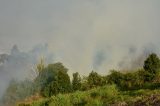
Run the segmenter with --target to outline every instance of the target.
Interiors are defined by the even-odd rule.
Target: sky
[[[21,51],[26,52],[31,51],[36,45],[43,44],[48,44],[49,51],[54,54],[54,62],[62,62],[66,67],[70,69],[70,73],[78,71],[82,74],[86,74],[92,70],[96,70],[100,73],[107,73],[111,69],[116,68],[116,69],[128,67],[129,68],[132,66],[127,64],[137,61],[133,59],[141,57],[145,51],[149,51],[153,52],[160,53],[159,44],[160,46],[160,1],[158,0],[78,0],[11,0],[0,0],[0,53],[10,53],[12,46],[16,44]]]

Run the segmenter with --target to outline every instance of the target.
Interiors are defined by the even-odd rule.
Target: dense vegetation
[[[144,89],[132,91],[119,91],[115,85],[106,85],[102,87],[97,87],[90,90],[84,91],[77,91],[73,93],[61,94],[55,95],[57,96],[52,96],[49,98],[42,98],[32,102],[32,103],[25,101],[27,102],[23,102],[16,104],[19,106],[159,106],[160,102],[160,90],[154,90]]]
[[[6,104],[18,103],[18,106],[73,106],[85,106],[83,105],[92,106],[106,106],[110,105],[117,106],[125,106],[129,105],[138,106],[142,106],[155,105],[160,103],[160,63],[160,58],[155,54],[153,53],[148,56],[144,62],[143,68],[138,70],[125,72],[121,71],[111,70],[109,75],[100,75],[96,72],[92,71],[88,76],[81,78],[78,72],[73,73],[73,78],[71,82],[69,75],[67,74],[68,70],[62,63],[58,63],[46,65],[41,61],[37,66],[36,69],[38,71],[38,75],[36,77],[33,81],[26,80],[22,82],[20,82],[13,80],[4,95],[3,100]]]

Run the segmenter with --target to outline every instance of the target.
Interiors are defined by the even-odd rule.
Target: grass
[[[65,94],[59,94],[55,96],[49,97],[51,98],[40,99],[37,101],[35,101],[30,104],[22,103],[17,105],[20,106],[118,106],[120,105],[125,106],[130,105],[128,106],[133,106],[137,105],[139,106],[144,105],[142,106],[147,106],[147,104],[151,105],[155,104],[152,102],[155,101],[155,103],[160,103],[160,99],[159,97],[160,91],[159,89],[155,90],[142,89],[138,90],[128,91],[119,91],[115,85],[105,85],[107,86],[99,87],[86,91],[77,91],[73,93]]]

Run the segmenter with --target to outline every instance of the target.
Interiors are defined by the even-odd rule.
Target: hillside
[[[118,90],[115,85],[106,85],[106,86],[95,88],[92,89],[87,91],[77,91],[73,93],[65,94],[59,94],[55,96],[51,96],[50,98],[42,98],[38,100],[30,102],[22,102],[16,105],[19,106],[159,106],[160,102],[160,89],[156,90],[143,89],[130,91],[118,91]]]
[[[32,81],[27,79],[23,81],[12,80],[4,95],[2,99],[2,103],[6,106],[16,106],[14,105],[21,106],[159,106],[160,102],[160,60],[158,56],[154,53],[153,53],[148,56],[144,62],[143,69],[139,69],[130,71],[126,71],[120,70],[121,71],[111,70],[109,75],[101,75],[94,71],[91,71],[88,76],[81,77],[78,72],[73,73],[73,77],[71,81],[69,74],[67,73],[68,69],[61,63],[57,63],[45,65],[43,59],[37,64],[36,69],[38,75]]]

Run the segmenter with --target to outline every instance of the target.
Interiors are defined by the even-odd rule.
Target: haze
[[[34,46],[47,43],[50,51],[54,54],[54,62],[60,61],[68,68],[70,69],[69,73],[75,72],[77,71],[83,74],[87,73],[93,70],[99,71],[99,73],[107,73],[110,69],[115,68],[119,69],[125,67],[130,68],[132,67],[127,65],[127,64],[138,57],[143,55],[144,51],[155,52],[159,54],[160,50],[159,47],[160,43],[160,20],[160,0],[119,0],[121,1],[113,0],[81,0],[79,1],[71,0],[15,0],[0,0],[0,53],[10,53],[10,50],[15,43],[21,51],[26,52],[30,51]],[[138,64],[137,67],[139,67],[143,64]]]

